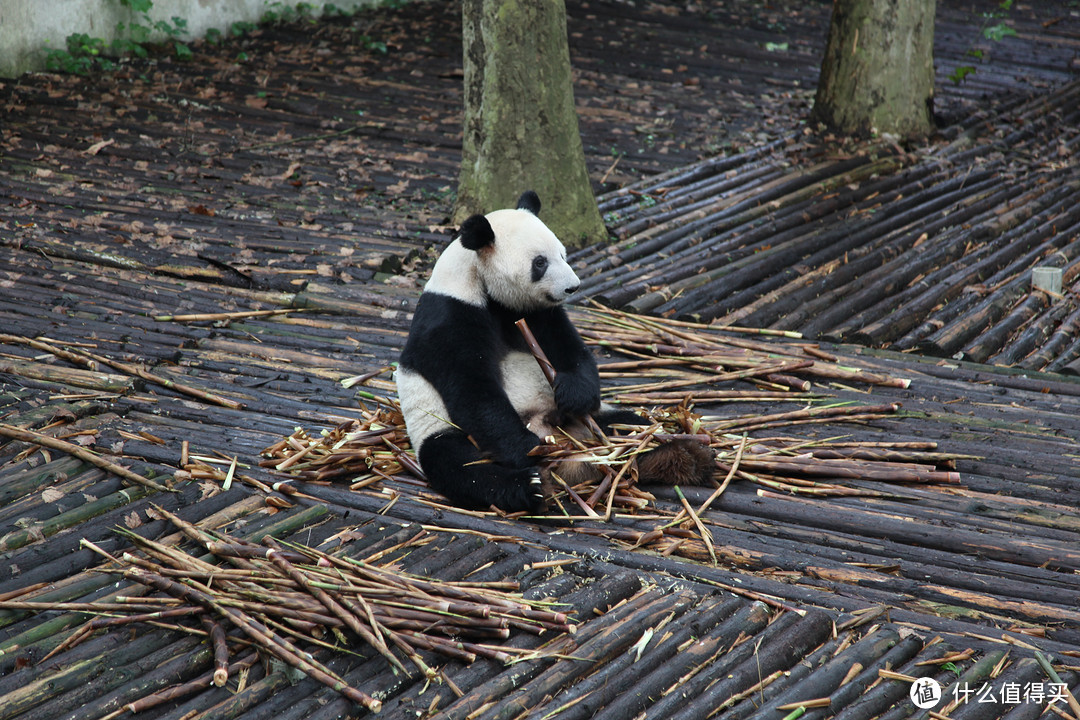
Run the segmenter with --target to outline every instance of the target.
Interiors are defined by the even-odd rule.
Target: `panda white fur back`
[[[517,208],[469,217],[436,263],[418,303],[396,376],[400,403],[412,445],[430,486],[461,506],[485,508],[494,505],[506,511],[541,510],[545,506],[537,460],[528,453],[552,427],[592,413],[602,425],[614,423],[640,424],[644,421],[632,412],[601,405],[597,363],[560,305],[579,287],[579,280],[566,261],[565,247],[538,217],[541,201],[531,190],[520,197]],[[556,371],[554,389],[546,380],[514,322],[524,317]]]

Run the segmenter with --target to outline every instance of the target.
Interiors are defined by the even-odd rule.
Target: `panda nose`
[[[566,288],[565,291],[566,295],[572,295],[580,288],[580,284],[576,284]]]

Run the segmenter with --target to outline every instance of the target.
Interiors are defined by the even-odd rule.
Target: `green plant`
[[[362,35],[357,38],[357,40],[366,50],[378,52],[385,55],[388,51],[387,45],[384,42],[376,40],[367,35]]]
[[[983,13],[983,21],[980,27],[980,34],[986,39],[992,42],[1001,42],[1004,38],[1018,34],[1013,28],[1007,25],[1005,21],[1013,5],[1013,0],[1001,0],[995,10]],[[978,71],[974,65],[963,65],[957,67],[949,76],[954,83],[959,84],[968,76]],[[982,60],[986,54],[979,48],[969,48],[965,54],[978,60]]]
[[[261,23],[270,25],[293,22],[299,20],[307,20],[314,23],[314,6],[306,2],[298,2],[294,7],[278,0],[265,3],[267,8],[261,17]]]
[[[74,33],[66,38],[65,49],[48,50],[46,57],[46,67],[51,70],[87,76],[94,71],[110,72],[118,66],[114,58],[131,57],[146,58],[156,38],[164,37],[163,46],[170,47],[177,60],[189,60],[193,52],[180,38],[188,34],[187,19],[175,16],[168,20],[153,20],[149,15],[154,5],[153,0],[116,0],[122,6],[130,9],[135,19],[130,23],[119,22],[116,28],[117,39],[110,42],[82,33]],[[315,23],[316,7],[312,2],[297,2],[294,6],[279,0],[267,1],[261,20],[264,25],[304,20]],[[387,44],[364,34],[357,39],[366,50],[385,54],[388,50]],[[257,24],[245,21],[237,21],[229,24],[228,33],[234,36],[243,36],[257,29]],[[323,6],[323,15],[350,17],[357,11],[343,10],[331,2]],[[221,44],[225,34],[214,28],[206,32],[206,41],[212,45]],[[395,8],[404,6],[410,0],[383,0],[381,6]],[[236,59],[241,62],[248,59],[247,53],[240,51]]]
[[[323,7],[323,13],[324,17],[341,17],[348,18],[353,16],[357,12],[354,10],[349,10],[338,7],[335,3],[326,3]]]
[[[186,19],[174,15],[169,21],[161,20],[155,21],[151,19],[149,13],[153,6],[153,0],[120,0],[121,4],[131,9],[136,15],[139,21],[127,24],[119,23],[117,27],[118,33],[121,37],[126,35],[126,39],[119,39],[113,43],[114,49],[119,55],[132,54],[138,57],[146,57],[146,45],[152,43],[152,37],[155,32],[164,35],[167,39],[166,44],[172,43],[174,54],[179,59],[189,59],[191,55],[190,48],[178,39],[188,33]]]
[[[144,57],[148,55],[147,46],[155,32],[165,35],[172,44],[175,56],[182,60],[191,58],[191,49],[177,38],[187,33],[186,20],[175,16],[169,21],[152,21],[149,15],[154,0],[119,0],[121,5],[130,9],[136,16],[137,20],[130,23],[118,22],[116,29],[117,38],[107,44],[104,39],[92,37],[85,33],[74,33],[65,38],[65,50],[50,50],[46,57],[46,67],[51,70],[83,75],[87,75],[96,70],[111,72],[118,64],[111,58],[129,56]]]
[[[657,204],[657,200],[653,195],[642,194],[636,206],[641,209],[645,209],[653,207]]]
[[[255,23],[244,21],[234,21],[229,27],[229,34],[235,36],[242,36],[254,30],[258,27]]]
[[[107,48],[105,41],[100,38],[93,38],[84,33],[74,33],[66,38],[66,50],[49,50],[46,57],[46,66],[49,70],[70,73],[80,75],[88,75],[96,66],[108,71],[113,69],[116,65],[111,60],[103,55]]]

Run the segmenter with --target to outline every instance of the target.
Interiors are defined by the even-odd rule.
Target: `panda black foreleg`
[[[452,502],[465,508],[486,509],[493,505],[506,512],[526,511],[539,513],[546,507],[539,470],[534,464],[514,467],[490,461],[475,447],[466,434],[458,430],[451,430],[426,438],[419,451],[419,461],[431,488],[444,495]]]

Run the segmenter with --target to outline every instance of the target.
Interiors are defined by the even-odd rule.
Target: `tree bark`
[[[936,0],[835,0],[822,70],[811,118],[842,134],[862,136],[890,133],[904,138],[926,136],[933,128],[933,38]]]
[[[464,90],[465,109],[462,162],[454,220],[459,223],[470,215],[513,206],[521,192],[531,189],[538,193],[544,206],[541,216],[567,246],[576,247],[606,239],[606,232],[589,181],[574,102],[566,28],[566,14],[563,0],[463,0]]]

